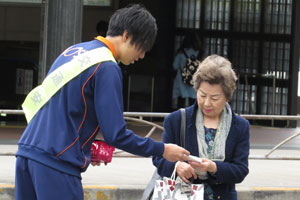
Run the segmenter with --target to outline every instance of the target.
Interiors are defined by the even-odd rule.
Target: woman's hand
[[[179,162],[178,166],[177,164],[176,172],[177,174],[184,182],[189,183],[191,182],[187,179],[190,179],[192,176],[195,179],[197,179],[197,175],[194,170],[191,166],[191,165],[185,162]]]
[[[201,158],[202,160],[202,162],[201,163],[189,160],[188,162],[190,165],[192,167],[196,169],[201,172],[208,172],[212,174],[215,174],[217,172],[217,168],[216,163],[210,160],[205,158]]]

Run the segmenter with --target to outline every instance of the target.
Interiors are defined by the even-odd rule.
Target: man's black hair
[[[152,47],[154,43],[156,37],[157,31],[157,27],[155,18],[151,14],[143,5],[139,4],[134,4],[118,10],[114,13],[110,19],[107,34],[107,36],[116,36],[123,35],[124,32],[127,31],[128,35],[131,39],[131,44],[136,46],[138,50],[141,50],[145,52],[149,51]]]

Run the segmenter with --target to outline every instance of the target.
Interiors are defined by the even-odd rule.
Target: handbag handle
[[[170,180],[175,180],[176,176],[176,169],[179,163],[180,162],[176,162],[174,169],[170,178],[172,179]]]

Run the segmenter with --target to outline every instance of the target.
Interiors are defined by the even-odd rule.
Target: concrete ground
[[[151,162],[151,158],[144,158],[138,157],[116,150],[116,153],[111,163],[106,166],[94,167],[90,166],[86,172],[82,174],[82,182],[84,186],[85,196],[85,200],[94,199],[122,199],[131,200],[140,199],[143,191],[151,177],[155,169]],[[241,184],[237,184],[238,195],[240,200],[279,200],[300,199],[300,160],[265,160],[249,159],[249,165],[250,173]],[[14,199],[14,175],[15,157],[11,156],[16,152],[17,146],[16,144],[24,128],[25,127],[0,127],[0,196],[0,200],[9,200]],[[300,128],[290,129],[261,127],[251,126],[251,146],[250,155],[253,156],[257,155],[262,156],[269,152],[270,148],[274,146],[284,139],[300,131]],[[284,145],[278,150],[271,154],[271,156],[290,157],[300,157],[300,135]],[[128,127],[135,130],[137,134],[142,135],[148,131],[149,127],[139,126],[132,127]],[[155,132],[152,137],[156,140],[160,140],[161,136],[161,132]]]

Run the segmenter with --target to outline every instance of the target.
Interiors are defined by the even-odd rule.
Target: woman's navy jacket
[[[248,121],[232,112],[232,121],[230,131],[226,141],[225,158],[223,162],[219,161],[215,161],[217,166],[217,173],[213,176],[210,175],[206,181],[214,190],[214,199],[224,199],[226,200],[237,199],[237,193],[235,189],[235,183],[241,183],[249,172],[248,165],[249,147],[250,127]],[[186,124],[185,147],[193,156],[199,156],[196,128],[195,126],[196,112],[198,108],[197,103],[186,108]],[[181,114],[179,110],[177,110],[166,117],[164,124],[165,131],[163,137],[163,142],[168,143],[172,143],[180,145],[180,136]],[[161,157],[153,157],[153,164],[157,167],[158,173],[162,176],[170,177],[174,169],[175,163],[170,162]]]

